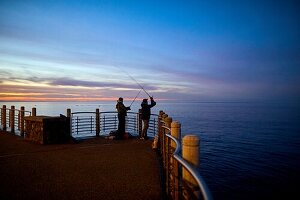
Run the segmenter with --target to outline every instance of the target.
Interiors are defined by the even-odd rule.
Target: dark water
[[[219,200],[288,199],[299,199],[299,193],[297,193],[300,177],[300,105],[250,103],[163,103],[159,102],[157,106],[153,108],[153,113],[158,113],[159,110],[163,110],[167,113],[175,120],[180,121],[182,125],[182,134],[198,134],[201,140],[200,159],[200,172],[206,181],[213,195],[214,199]],[[57,115],[61,113],[65,113],[66,108],[72,108],[73,111],[94,111],[95,108],[100,108],[101,111],[110,111],[114,110],[115,102],[98,103],[17,103],[5,103],[7,106],[13,104],[17,106],[24,105],[28,108],[32,106],[37,107],[37,113],[47,115]],[[140,105],[135,103],[132,107],[132,111],[136,111]],[[130,102],[125,103],[125,105],[130,104]]]
[[[192,104],[173,104],[174,108],[169,108],[171,113],[182,122],[182,133],[195,133],[199,135],[201,139],[200,171],[209,186],[215,199],[229,200],[236,199],[299,199],[299,194],[296,189],[299,188],[300,174],[300,112],[299,105],[236,103],[196,103]]]

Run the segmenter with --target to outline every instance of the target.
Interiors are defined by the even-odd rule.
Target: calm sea
[[[201,140],[200,166],[199,168],[200,172],[206,181],[213,195],[216,200],[285,199],[299,199],[299,194],[297,190],[299,186],[300,176],[300,105],[253,103],[159,103],[152,109],[152,113],[158,113],[159,110],[163,110],[176,121],[180,121],[182,125],[182,135],[189,134],[198,134]],[[72,112],[79,111],[94,111],[97,107],[102,111],[115,111],[115,102],[76,102],[72,103],[50,102],[12,102],[1,102],[0,104],[9,107],[14,104],[17,108],[21,106],[25,106],[26,110],[31,110],[32,106],[37,108],[37,115],[53,115],[66,114],[66,109],[71,108]],[[137,111],[140,104],[136,101],[132,107],[132,111]],[[126,106],[131,102],[125,102]]]

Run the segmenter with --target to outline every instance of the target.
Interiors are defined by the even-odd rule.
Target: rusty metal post
[[[9,124],[11,132],[12,133],[16,132],[15,131],[15,125],[14,127],[15,119],[15,106],[11,106],[9,118],[10,120],[9,119],[10,125]]]
[[[169,189],[170,185],[169,183],[170,175],[170,156],[171,158],[170,151],[170,142],[169,137],[165,136],[165,156],[166,158],[165,160],[166,164],[165,162],[166,169],[165,167],[166,171],[166,190],[167,190],[166,192],[169,196],[170,194],[170,187]],[[170,128],[171,127],[172,119],[171,117],[166,117],[165,119],[165,123],[166,127]],[[166,132],[169,133],[170,135],[170,132]]]
[[[179,198],[179,188],[180,190],[179,183],[179,165],[176,159],[174,159],[171,157],[172,168],[173,190],[174,194],[173,195],[175,200],[178,200]],[[171,124],[171,135],[176,138],[176,139],[180,141],[181,137],[181,124],[177,121],[173,121]],[[176,143],[173,141],[171,141],[172,154],[175,151],[176,147]]]
[[[166,130],[164,128],[162,135],[162,152],[161,152],[163,156],[163,162],[165,165],[165,156],[166,146],[165,139],[166,135],[165,137]],[[162,116],[163,125],[165,126],[165,120],[168,116],[165,112]]]
[[[2,128],[5,132],[7,127],[6,124],[6,105],[3,105],[2,110],[2,114],[1,112],[2,116],[1,114],[2,118],[1,122],[2,124]]]
[[[72,137],[72,113],[70,108],[68,108],[67,111],[67,117],[69,121],[70,131],[69,136]]]
[[[158,148],[160,153],[162,154],[162,147],[163,149],[162,140],[163,142],[162,137],[163,133],[162,126],[162,115],[165,113],[161,110],[159,111],[158,122],[158,142],[159,146]]]
[[[32,109],[32,116],[36,116],[36,108],[34,106]]]
[[[25,119],[24,121],[25,113],[25,108],[23,105],[20,110],[20,119],[19,124],[20,122],[20,134],[23,138],[24,134],[24,133],[25,131],[24,132],[25,128]]]
[[[96,136],[99,137],[100,131],[100,112],[98,107],[96,110]]]
[[[71,117],[71,109],[69,107],[67,110],[67,117]]]

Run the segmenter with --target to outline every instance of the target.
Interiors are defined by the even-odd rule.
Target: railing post
[[[14,127],[15,119],[15,106],[11,106],[10,115],[9,114],[10,122],[11,133],[14,133],[15,131],[15,125]]]
[[[105,120],[105,114],[103,117],[103,130],[104,132],[106,127],[105,126],[106,121]]]
[[[18,116],[18,120],[17,123],[18,121],[18,126],[17,130],[18,130],[22,129],[20,127],[21,123],[20,125],[20,121],[21,115],[20,117],[21,113],[20,115],[21,111],[19,109],[18,113],[17,118]]]
[[[170,190],[169,185],[170,187],[169,183],[170,169],[170,156],[171,158],[170,152],[169,139],[166,135],[165,137],[165,161],[166,177],[166,192],[168,195],[169,197]],[[169,128],[171,127],[172,119],[171,117],[166,117],[165,120],[165,126]]]
[[[91,115],[90,120],[90,126],[91,124],[90,129],[90,133],[92,133],[93,129],[93,117]]]
[[[79,120],[77,115],[76,122],[76,132],[78,135],[78,128],[79,124],[78,126]]]
[[[100,129],[100,112],[98,107],[96,110],[96,136],[99,137]]]
[[[72,136],[72,115],[71,110],[69,107],[67,110],[67,117],[69,120],[70,127],[70,131],[69,136],[73,137]]]
[[[174,200],[178,200],[179,198],[179,166],[177,160],[171,157],[172,173],[173,171],[171,178],[173,185],[173,195],[172,195]],[[171,135],[180,141],[181,135],[181,124],[177,121],[173,121],[171,124]],[[176,144],[172,139],[171,144],[172,152],[173,154],[176,148]]]
[[[7,127],[6,124],[6,105],[3,105],[2,110],[2,114],[1,112],[2,116],[2,121],[1,119],[2,127],[2,128],[5,132]]]
[[[139,109],[138,120],[138,129],[139,137],[141,137],[142,131],[142,115],[141,117],[142,113],[142,109]]]
[[[20,116],[20,122],[19,120],[20,126],[20,134],[23,138],[24,134],[24,130],[25,124],[24,118],[25,114],[25,107],[23,106],[21,107]]]
[[[162,148],[162,152],[161,150],[162,155],[165,155],[166,144],[165,143],[165,130],[166,132],[165,128],[162,133],[162,140],[161,144]],[[163,125],[165,125],[165,118],[169,117],[168,116],[165,112],[162,116]],[[165,164],[165,156],[163,156],[164,162]]]
[[[34,106],[32,109],[32,116],[36,116],[36,108]]]
[[[161,110],[159,111],[158,122],[158,132],[157,130],[158,134],[157,132],[158,136],[159,144],[159,148],[161,148],[162,134],[162,127],[161,129],[162,125],[161,119],[162,121],[162,115],[165,113]]]
[[[187,135],[183,137],[182,144],[182,156],[184,160],[185,160],[195,167],[197,167],[199,164],[199,156],[200,140],[198,136],[194,135]],[[183,180],[192,186],[197,186],[197,182],[187,170],[183,168],[182,171],[182,176]]]
[[[71,117],[71,109],[68,108],[67,111],[67,117]]]

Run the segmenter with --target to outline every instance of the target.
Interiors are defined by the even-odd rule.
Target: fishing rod
[[[118,68],[129,76],[133,81],[137,83],[140,88],[149,96],[150,99],[151,97],[150,95],[139,82],[130,75],[130,74],[119,67]]]
[[[141,89],[136,96],[132,102],[129,107],[131,107],[131,106],[138,96],[142,90],[143,89]]]
[[[151,98],[150,94],[148,93],[140,83],[135,80],[137,79],[134,79],[131,75],[126,72],[129,77],[136,82],[143,91]]]

